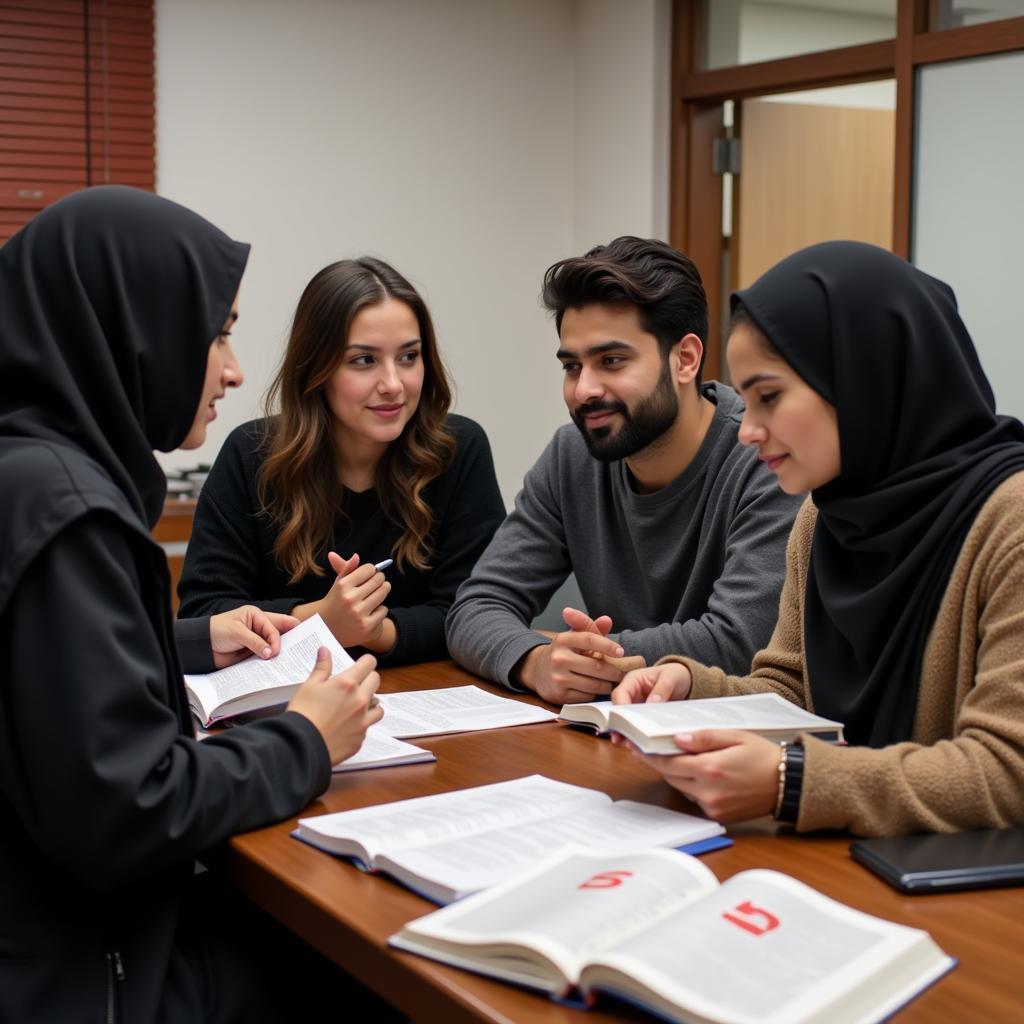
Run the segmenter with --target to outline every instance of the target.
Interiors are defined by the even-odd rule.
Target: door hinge
[[[713,172],[718,175],[728,173],[739,174],[741,166],[741,142],[739,138],[731,137],[715,139],[713,143]]]

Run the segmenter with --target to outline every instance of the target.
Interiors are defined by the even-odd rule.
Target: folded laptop
[[[913,835],[860,840],[850,843],[852,857],[902,892],[920,894],[1024,884],[1024,826],[1002,829],[982,830],[945,834]]]

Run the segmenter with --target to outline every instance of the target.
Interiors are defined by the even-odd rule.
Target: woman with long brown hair
[[[447,657],[443,620],[456,592],[504,516],[487,438],[476,422],[449,413],[451,394],[427,306],[412,285],[386,262],[368,257],[332,263],[314,276],[300,297],[283,363],[268,393],[266,417],[240,426],[226,440],[200,496],[180,587],[181,617],[203,616],[238,604],[240,598],[265,610],[289,612],[301,619],[319,613],[343,645],[372,651],[391,664]],[[390,558],[394,567],[375,568]]]

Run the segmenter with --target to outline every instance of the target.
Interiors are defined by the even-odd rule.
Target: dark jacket
[[[195,740],[170,635],[169,582],[162,552],[102,471],[72,451],[43,443],[0,440],[0,479],[15,485],[17,515],[46,529],[46,516],[61,507],[66,523],[21,564],[3,566],[19,574],[0,613],[0,952],[0,1022],[105,1021],[112,1005],[115,1020],[139,1022],[157,1020],[162,992],[175,968],[174,945],[179,905],[197,856],[232,835],[294,814],[330,782],[330,764],[322,739],[304,716],[285,714],[199,743]]]
[[[0,787],[0,1023],[124,1020],[141,1024],[159,1019],[165,993],[188,969],[176,946],[179,913],[197,855],[239,832],[294,814],[330,781],[329,757],[323,741],[308,720],[294,713],[199,744],[192,735],[175,646],[166,560],[149,533],[162,509],[167,484],[152,451],[174,449],[188,437],[197,418],[211,345],[217,342],[239,286],[249,250],[192,212],[158,196],[120,186],[78,191],[45,209],[0,249]]]

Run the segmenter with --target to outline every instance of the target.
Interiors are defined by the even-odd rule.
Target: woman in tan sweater
[[[832,828],[868,835],[994,827],[1024,822],[1024,425],[995,413],[993,395],[949,288],[884,250],[854,242],[830,242],[793,254],[735,296],[727,356],[732,379],[747,401],[739,439],[756,447],[785,492],[811,492],[793,526],[777,625],[767,648],[755,656],[750,675],[738,678],[679,655],[627,675],[611,697],[618,703],[694,698],[773,691],[802,706],[845,723],[848,748],[808,737],[786,747],[742,731],[714,730],[676,737],[683,757],[647,757],[648,762],[717,821],[733,821],[771,813],[801,830]]]

